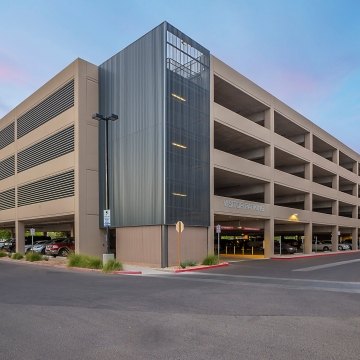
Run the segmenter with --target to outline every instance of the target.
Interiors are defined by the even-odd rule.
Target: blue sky
[[[360,0],[185,0],[181,1],[143,0],[124,1],[94,0],[0,0],[0,118],[8,112],[75,59],[79,57],[98,65],[165,20],[181,30],[210,50],[213,54],[302,114],[356,151],[360,153],[360,41]]]

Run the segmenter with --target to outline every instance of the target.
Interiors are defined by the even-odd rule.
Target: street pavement
[[[83,359],[167,359],[257,359],[301,359],[322,360],[335,359],[358,360],[360,356],[360,253],[344,253],[336,256],[290,260],[263,260],[234,262],[228,267],[196,272],[175,274],[161,271],[150,271],[140,275],[107,275],[95,272],[70,271],[66,269],[35,266],[0,261],[0,360]]]

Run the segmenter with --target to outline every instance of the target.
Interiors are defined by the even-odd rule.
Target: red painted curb
[[[310,255],[306,255],[290,257],[283,257],[285,258],[279,257],[272,257],[269,259],[274,260],[291,260],[307,258],[321,257],[328,256],[333,256],[347,254],[359,253],[360,251],[360,250],[352,250],[350,251],[340,251],[333,253],[334,252],[316,254]]]
[[[115,271],[113,272],[112,273],[112,274],[127,275],[138,275],[142,274],[142,271]]]
[[[227,262],[226,262],[219,264],[215,265],[203,266],[199,267],[195,267],[184,269],[175,269],[174,271],[175,273],[179,273],[193,271],[208,270],[206,269],[216,268],[220,267],[229,266],[229,263]]]

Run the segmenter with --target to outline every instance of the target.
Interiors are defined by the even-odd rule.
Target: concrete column
[[[358,228],[354,228],[353,230],[352,228],[352,250],[358,250]]]
[[[332,160],[335,164],[339,165],[339,150],[337,149],[336,148],[333,152]]]
[[[311,133],[307,133],[306,135],[305,133],[305,148],[311,150],[309,151],[313,151],[313,146],[312,135]]]
[[[332,179],[332,188],[338,190],[338,186],[339,180],[337,179],[339,179],[338,175],[334,175]]]
[[[358,184],[354,184],[353,186],[352,195],[358,197]]]
[[[17,220],[16,220],[15,224],[16,240],[16,252],[18,252],[24,254],[25,250],[25,227],[24,223]]]
[[[70,233],[70,237],[73,237],[74,239],[75,235],[74,224],[71,225]]]
[[[265,258],[270,258],[274,253],[274,219],[272,218],[273,219],[265,220],[264,233],[264,254]]]
[[[265,184],[264,189],[264,200],[266,204],[274,205],[274,183],[272,182],[270,183]]]
[[[308,164],[305,164],[304,174],[305,178],[306,179],[312,181],[313,181],[313,167],[311,163],[306,163]]]
[[[358,164],[356,161],[354,164],[353,162],[352,172],[355,172],[353,173],[358,174]]]
[[[312,230],[312,223],[310,223],[304,225],[304,242],[303,246],[304,248],[304,254],[311,254],[312,252],[312,237],[313,239]]]
[[[304,209],[308,211],[312,211],[313,204],[312,203],[312,193],[308,193],[310,194],[305,194],[304,205]]]
[[[332,227],[332,238],[331,236],[332,242],[332,250],[333,252],[337,252],[338,250],[338,235],[339,227],[340,226],[336,225]]]
[[[264,124],[265,128],[266,128],[272,131],[273,133],[274,129],[274,108],[273,110],[272,108],[265,111],[265,117]]]
[[[336,200],[335,199],[332,203],[332,214],[334,215],[338,215],[338,201]]]
[[[353,218],[357,219],[358,217],[358,208],[357,206],[353,206],[352,209],[352,218]]]

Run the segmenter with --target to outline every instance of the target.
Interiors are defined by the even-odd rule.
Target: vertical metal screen
[[[194,225],[209,226],[210,220],[210,211],[209,207],[210,195],[210,95],[210,72],[209,68],[210,56],[208,51],[175,28],[168,24],[166,40],[166,171],[166,224],[173,224],[180,219],[187,225]]]

